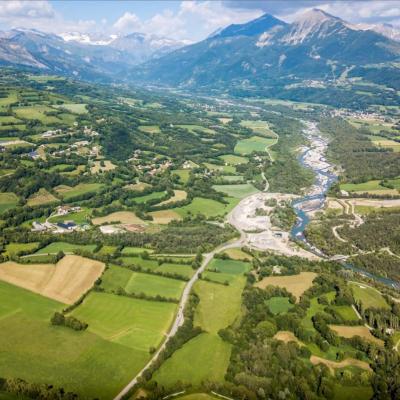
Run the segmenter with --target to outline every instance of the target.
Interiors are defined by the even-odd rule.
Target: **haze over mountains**
[[[59,36],[31,30],[14,30],[0,34],[0,62],[4,65],[31,67],[52,73],[63,74],[85,79],[102,79],[147,82],[184,87],[223,87],[227,85],[244,88],[263,85],[297,84],[298,80],[313,79],[336,80],[352,71],[364,75],[383,67],[390,70],[388,76],[398,72],[396,61],[400,60],[400,47],[398,31],[389,26],[355,26],[316,8],[305,13],[290,24],[266,14],[257,19],[244,24],[232,25],[218,31],[204,40],[191,45],[165,38],[137,33],[119,37],[113,36],[85,35],[70,33]]]

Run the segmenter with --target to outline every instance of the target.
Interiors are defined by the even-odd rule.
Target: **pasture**
[[[11,242],[5,246],[5,254],[10,255],[18,255],[19,252],[24,251],[34,252],[37,248],[39,243],[38,242],[22,243],[15,243]]]
[[[252,137],[238,141],[234,149],[235,153],[242,155],[247,155],[253,152],[265,152],[266,148],[271,146],[276,143],[276,138],[268,138],[257,136],[252,136]]]
[[[134,202],[138,203],[139,204],[145,203],[150,200],[160,199],[161,198],[165,196],[166,192],[164,191],[160,192],[153,192],[149,194],[143,196],[135,197],[133,198]]]
[[[239,260],[243,261],[243,260],[247,261],[251,261],[252,260],[252,256],[250,255],[238,248],[232,248],[224,251],[229,257],[235,260]]]
[[[102,160],[104,161],[94,161],[93,165],[90,170],[92,174],[97,174],[97,173],[110,171],[116,168],[116,165],[111,162],[112,161],[106,160]]]
[[[83,103],[65,103],[61,105],[58,105],[52,106],[59,109],[64,109],[68,111],[69,112],[76,114],[86,114],[88,111],[86,107],[87,105]]]
[[[64,242],[53,242],[43,248],[39,249],[35,254],[56,254],[61,251],[65,253],[72,253],[77,250],[82,250],[86,251],[93,252],[96,246],[97,245],[92,244],[82,245]]]
[[[259,120],[256,121],[252,120],[242,120],[240,123],[241,126],[245,127],[250,129],[257,134],[274,138],[276,138],[276,134],[271,130],[267,121],[263,121]]]
[[[310,300],[310,306],[307,310],[306,315],[302,320],[301,323],[304,328],[308,330],[313,331],[315,330],[312,319],[318,312],[323,313],[326,306],[327,305],[321,304],[319,303],[317,297],[315,297]],[[332,301],[335,297],[336,293],[333,291],[325,294],[330,304]]]
[[[94,283],[101,275],[104,269],[104,264],[98,261],[93,260],[78,256],[71,255],[63,257],[56,265],[50,264],[19,264],[10,261],[0,264],[0,280],[7,282],[50,298],[68,304],[72,304],[83,294],[92,287]]]
[[[127,246],[123,248],[122,253],[124,255],[136,255],[140,254],[144,252],[153,253],[154,251],[154,250],[141,247],[131,247]]]
[[[174,220],[180,220],[182,219],[181,215],[176,212],[173,210],[160,210],[158,211],[154,211],[149,213],[149,215],[153,217],[153,222],[156,224],[164,225],[169,223]]]
[[[205,198],[195,197],[191,203],[185,206],[173,209],[173,210],[183,217],[189,214],[195,215],[198,214],[202,214],[208,217],[214,217],[219,215],[223,215],[227,213],[238,203],[238,199],[229,199],[228,197],[229,204],[224,204],[214,200]]]
[[[119,211],[106,215],[108,216],[101,217],[97,217],[92,219],[92,223],[95,225],[99,225],[112,223],[119,222],[117,223],[128,224],[139,224],[144,225],[145,223],[143,220],[136,216],[137,215],[133,212],[127,211]]]
[[[379,194],[383,195],[388,194],[398,194],[398,189],[400,189],[400,179],[388,179],[388,183],[394,186],[394,189],[390,189],[381,185],[380,184],[381,180],[372,180],[362,183],[357,184],[349,183],[340,185],[341,190],[344,190],[348,192],[352,192],[361,194],[362,193]]]
[[[244,184],[222,185],[213,185],[213,188],[217,191],[221,192],[231,197],[241,199],[243,198],[259,192],[259,190],[255,188],[252,184],[246,183]]]
[[[263,289],[270,285],[284,288],[291,293],[296,297],[296,301],[298,302],[302,294],[308,289],[312,286],[312,281],[316,278],[317,274],[313,272],[302,272],[298,275],[282,276],[271,276],[263,278],[263,279],[255,284],[256,287]]]
[[[179,169],[175,170],[172,170],[171,173],[178,175],[179,179],[182,183],[187,183],[189,179],[190,171],[189,169]]]
[[[150,347],[158,347],[173,320],[176,308],[175,304],[170,303],[141,300],[105,293],[91,292],[80,306],[72,311],[72,315],[81,320],[85,321],[89,324],[88,331],[98,335],[103,338],[112,342],[117,343],[136,350],[148,352]]]
[[[364,339],[378,345],[383,346],[384,342],[380,339],[373,336],[370,331],[366,326],[355,326],[333,325],[329,325],[330,329],[334,331],[340,336],[346,338],[351,338],[355,336],[359,336]]]
[[[56,197],[45,189],[41,188],[39,191],[35,193],[28,198],[27,203],[30,206],[35,206],[57,202],[59,201]]]
[[[73,212],[66,215],[60,215],[54,216],[49,218],[49,222],[55,223],[62,222],[66,220],[75,222],[77,224],[84,224],[89,222],[91,217],[91,209],[86,208],[82,208],[82,210],[77,212]]]
[[[38,120],[44,125],[50,126],[62,122],[60,119],[54,116],[50,116],[45,114],[50,112],[55,111],[55,109],[44,105],[34,105],[36,106],[13,107],[13,110],[18,118],[22,119],[33,120]]]
[[[179,299],[185,285],[184,281],[162,277],[162,276],[153,275],[142,273],[133,272],[130,278],[125,287],[125,290],[129,293],[144,293],[150,296],[156,296],[158,295],[169,298]]]
[[[196,133],[196,131],[200,131],[203,133],[210,134],[210,135],[215,133],[215,131],[206,127],[204,127],[200,125],[191,125],[187,124],[185,125],[177,125],[177,127],[188,130],[191,133]]]
[[[366,286],[360,283],[360,284],[354,282],[350,282],[349,285],[353,293],[353,295],[356,301],[360,301],[365,309],[370,308],[378,308],[391,309],[387,303],[379,291],[371,287]]]
[[[24,379],[29,382],[47,383],[51,382],[54,386],[78,393],[82,398],[97,398],[106,400],[115,396],[122,386],[128,382],[132,375],[140,370],[149,357],[147,352],[133,349],[107,341],[94,334],[87,331],[79,333],[67,328],[50,326],[49,320],[55,311],[61,311],[63,304],[15,286],[0,281],[0,341],[2,345],[2,361],[0,365],[0,375],[4,377],[11,377]]]
[[[4,193],[0,193],[0,215],[9,209],[13,208],[17,205],[18,201],[18,197],[13,193],[9,192],[2,192]]]
[[[64,185],[59,186],[55,188],[56,192],[64,198],[62,199],[69,200],[75,197],[83,195],[89,193],[94,193],[103,187],[103,185],[98,183],[81,183],[73,187],[71,187]]]
[[[162,364],[161,368],[154,373],[153,378],[159,385],[163,385],[169,387],[178,381],[184,382],[196,385],[207,379],[214,381],[223,381],[229,362],[231,350],[231,345],[223,340],[217,335],[212,335],[208,333],[202,333],[186,343]]]
[[[160,127],[157,125],[140,125],[138,129],[143,132],[152,134],[156,134],[161,133]]]
[[[150,187],[151,187],[151,185],[143,182],[138,182],[134,184],[131,184],[124,186],[124,189],[135,191],[139,191],[140,192]]]
[[[351,306],[347,306],[346,305],[342,306],[335,306],[333,307],[334,309],[344,320],[349,321],[357,321],[358,319],[358,317],[354,310]]]
[[[265,303],[267,304],[270,311],[275,315],[279,314],[283,314],[290,310],[294,305],[289,302],[289,298],[285,297],[272,297]]]
[[[245,164],[249,161],[248,158],[232,154],[226,154],[228,155],[223,155],[218,157],[223,160],[226,163],[230,165],[234,165]]]
[[[187,198],[187,192],[183,190],[174,190],[174,194],[173,195],[170,199],[160,202],[158,205],[163,206],[161,205],[166,205],[184,200]]]

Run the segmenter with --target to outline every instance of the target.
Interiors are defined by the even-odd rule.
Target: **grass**
[[[7,256],[8,255],[10,255],[17,254],[22,251],[30,251],[32,252],[36,250],[39,243],[37,242],[33,242],[29,243],[11,243],[7,244],[5,248]]]
[[[209,333],[217,334],[220,329],[225,328],[229,325],[234,322],[241,312],[241,294],[245,284],[245,277],[238,277],[227,286],[205,281],[198,281],[195,286],[195,292],[200,296],[200,302],[195,312],[194,325],[199,326]]]
[[[36,206],[40,205],[53,203],[59,201],[56,197],[45,189],[41,188],[38,192],[35,193],[28,198],[27,203],[30,206]]]
[[[118,247],[114,246],[103,245],[99,251],[96,253],[99,255],[110,255],[114,254]]]
[[[89,193],[93,193],[97,191],[103,187],[103,185],[98,183],[81,183],[73,187],[62,185],[55,188],[56,192],[62,196],[64,200],[68,200],[75,197],[83,195]]]
[[[172,279],[154,275],[133,272],[130,278],[125,287],[126,291],[129,293],[145,293],[146,295],[155,296],[159,295],[165,297],[170,298],[179,299],[182,293],[185,283],[184,281]]]
[[[157,125],[140,125],[138,129],[143,132],[153,134],[161,133],[160,127]]]
[[[210,163],[204,163],[205,167],[212,171],[217,171],[222,172],[226,174],[235,174],[236,172],[236,167],[231,165],[221,165]]]
[[[233,260],[213,259],[210,263],[207,268],[209,270],[215,270],[219,273],[225,273],[235,275],[242,275],[246,272],[248,272],[251,268],[250,264],[246,262]]]
[[[381,340],[373,336],[370,331],[366,326],[355,326],[333,325],[329,325],[330,328],[340,336],[347,338],[351,338],[355,336],[359,336],[368,341],[375,343],[375,344],[383,346],[384,342]]]
[[[348,192],[352,192],[361,193],[366,192],[375,193],[379,192],[379,194],[398,194],[397,190],[400,190],[400,178],[395,179],[388,179],[388,183],[394,186],[394,189],[389,189],[381,185],[380,184],[381,180],[372,180],[365,182],[357,184],[348,183],[340,185],[341,190],[344,190]]]
[[[191,203],[185,206],[174,209],[177,213],[183,217],[189,214],[202,214],[208,217],[212,217],[226,214],[228,212],[238,203],[238,199],[228,198],[229,204],[224,204],[214,200],[205,198],[195,197]]]
[[[76,332],[67,328],[50,326],[49,321],[54,312],[63,308],[63,304],[0,281],[0,341],[2,345],[2,361],[0,365],[0,376],[5,377],[22,378],[29,382],[50,383],[56,387],[62,387],[67,391],[72,391],[78,393],[80,397],[106,399],[113,398],[118,392],[143,366],[149,357],[147,352],[134,349],[107,341],[88,331],[82,332]]]
[[[144,224],[144,221],[137,217],[135,213],[128,211],[119,211],[110,214],[106,216],[102,217],[93,218],[92,222],[96,225],[100,225],[106,223],[118,222],[124,224]]]
[[[145,300],[141,300],[105,293],[91,292],[81,305],[72,312],[73,316],[89,324],[88,331],[94,333],[107,340],[118,343],[130,348],[142,351],[148,351],[150,347],[156,347],[160,344],[172,321],[176,309],[176,305],[171,303],[155,302]]]
[[[171,173],[178,175],[181,182],[183,183],[187,183],[189,179],[190,171],[189,169],[179,169],[175,170],[172,170]]]
[[[334,393],[333,400],[355,400],[353,399],[362,400],[370,400],[373,395],[373,389],[369,386],[345,386],[342,384],[336,384],[334,387]]]
[[[163,363],[160,369],[156,371],[152,379],[159,384],[168,387],[173,386],[174,383],[178,381],[189,383],[193,385],[200,384],[203,380],[223,381],[229,362],[231,350],[231,345],[223,341],[219,336],[203,333],[192,339],[179,349],[168,359]],[[191,398],[196,399],[196,397]]]
[[[269,285],[281,287],[285,288],[296,297],[297,301],[299,301],[299,299],[304,292],[312,286],[312,282],[318,274],[311,272],[302,272],[298,275],[280,276],[272,276],[264,278],[260,281],[255,284],[255,286],[261,288],[265,288]]]
[[[34,105],[36,106],[18,107],[14,107],[13,110],[18,118],[30,120],[39,120],[42,124],[50,126],[55,124],[59,124],[61,121],[60,119],[54,116],[49,116],[44,113],[47,112],[51,112],[55,110],[50,107],[43,105]]]
[[[148,213],[153,219],[153,223],[162,225],[167,224],[174,220],[180,220],[182,219],[181,215],[174,211],[175,210],[170,210],[166,209],[168,210],[160,210]]]
[[[358,319],[358,317],[354,310],[351,306],[334,306],[335,311],[346,321],[357,321]]]
[[[95,249],[96,245],[92,244],[83,245],[64,242],[53,242],[51,243],[45,247],[38,250],[35,254],[56,254],[60,251],[63,251],[65,253],[72,253],[76,250],[82,250],[91,252]]]
[[[385,300],[378,290],[364,285],[350,282],[349,284],[352,290],[354,297],[356,301],[360,301],[363,305],[364,309],[371,308],[371,307],[376,308],[390,309],[390,307]]]
[[[207,134],[214,134],[215,132],[214,130],[198,125],[191,125],[187,124],[185,125],[177,125],[177,127],[181,128],[186,129],[191,133],[195,133],[196,130],[200,131]]]
[[[164,205],[169,204],[180,201],[185,200],[187,197],[187,192],[182,190],[174,190],[174,194],[171,198],[160,203],[158,204],[160,205]]]
[[[111,161],[107,160],[103,160],[104,164],[103,167],[101,164],[103,163],[100,161],[94,161],[93,165],[90,170],[92,174],[96,174],[97,173],[110,171],[116,168],[116,164],[115,166]]]
[[[121,267],[113,265],[110,265],[105,271],[102,276],[101,281],[101,286],[107,291],[114,291],[120,288],[125,288],[132,275],[132,271],[126,268]]]
[[[56,223],[57,223],[65,221],[72,221],[76,223],[77,224],[84,224],[89,222],[90,221],[91,213],[91,209],[84,208],[82,211],[70,213],[66,215],[54,216],[50,218],[49,217],[49,222]]]
[[[275,315],[279,314],[283,314],[290,310],[293,306],[294,305],[289,302],[289,298],[285,297],[271,297],[267,302],[268,307],[273,314]]]
[[[133,198],[134,202],[141,204],[145,203],[150,200],[159,199],[165,196],[166,192],[164,191],[160,192],[153,192],[149,194],[146,195]]]
[[[237,153],[241,155],[245,155],[250,154],[255,151],[258,152],[264,152],[266,148],[276,143],[276,138],[268,138],[257,136],[252,136],[252,137],[238,141],[234,149],[235,153]]]
[[[88,111],[86,107],[86,104],[82,103],[75,103],[67,104],[63,103],[65,104],[54,106],[55,107],[61,109],[65,109],[70,112],[77,114],[86,114]]]
[[[213,188],[217,191],[222,192],[228,196],[240,199],[251,195],[259,192],[259,190],[255,188],[252,184],[246,183],[247,184],[225,185],[213,185]]]
[[[189,278],[192,277],[195,271],[189,266],[187,265],[178,264],[170,263],[164,263],[154,270],[160,272],[175,273]]]
[[[225,253],[231,258],[235,260],[245,260],[250,261],[252,260],[252,256],[246,253],[240,249],[238,248],[232,248],[227,250],[223,253]]]
[[[257,134],[259,134],[275,138],[276,134],[269,128],[268,122],[259,120],[258,121],[248,120],[244,120],[240,122],[240,125],[250,129]]]
[[[323,311],[326,306],[327,305],[320,304],[318,303],[318,299],[315,297],[310,300],[310,306],[307,310],[306,316],[302,320],[301,324],[304,328],[308,330],[313,331],[315,330],[313,325],[312,318],[315,315],[319,312],[323,312]],[[327,297],[329,302],[331,302],[334,298],[336,293],[334,291],[327,293],[326,296]]]
[[[8,192],[2,192],[4,193],[0,193],[0,215],[9,209],[14,208],[18,203],[18,198],[14,193]]]
[[[124,255],[130,255],[134,254],[136,255],[140,254],[144,252],[153,253],[154,251],[154,250],[141,247],[132,247],[126,246],[128,247],[124,247],[121,253]]]
[[[178,398],[180,400],[214,400],[219,399],[216,397],[208,394],[202,393],[193,393],[195,394],[191,394],[183,396]]]

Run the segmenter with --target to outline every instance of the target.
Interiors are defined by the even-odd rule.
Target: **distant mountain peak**
[[[264,14],[256,19],[246,23],[240,24],[232,24],[223,29],[216,31],[215,35],[209,36],[212,38],[221,37],[244,36],[256,36],[261,34],[267,31],[276,26],[286,26],[287,24],[283,21],[269,14]]]

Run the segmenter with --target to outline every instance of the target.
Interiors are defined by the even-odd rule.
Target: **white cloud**
[[[54,17],[55,13],[52,6],[48,1],[44,0],[31,1],[23,0],[14,0],[12,1],[7,1],[0,3],[0,18],[37,18],[35,19],[44,18],[50,18]]]
[[[126,12],[114,23],[113,27],[118,31],[124,32],[129,31],[131,32],[142,29],[142,23],[135,13]]]

